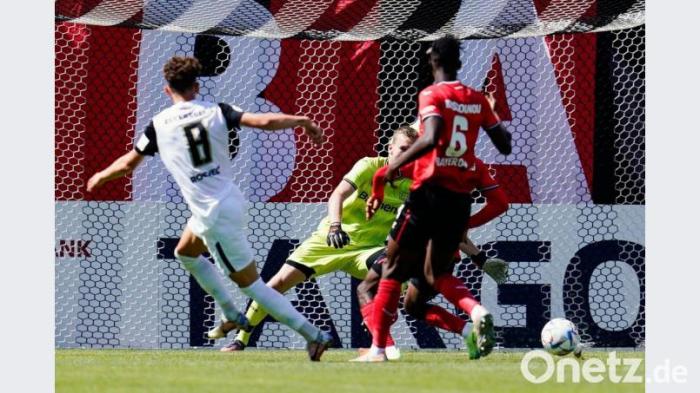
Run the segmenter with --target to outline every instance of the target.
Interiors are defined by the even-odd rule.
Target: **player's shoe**
[[[320,359],[325,350],[329,348],[333,342],[333,338],[332,335],[324,331],[320,331],[316,339],[307,343],[307,350],[309,357],[311,361],[320,361]]]
[[[356,358],[349,360],[351,362],[387,362],[388,360],[386,353],[378,354],[371,354],[369,350],[367,352],[361,355]]]
[[[491,353],[495,342],[493,316],[482,305],[476,305],[472,311],[471,316],[473,323],[472,331],[465,339],[469,354],[469,359],[478,359],[486,356]]]
[[[251,326],[248,320],[245,315],[239,313],[236,319],[231,321],[227,320],[224,315],[221,316],[221,320],[220,324],[216,327],[207,332],[207,337],[210,339],[220,339],[225,337],[231,331],[235,329],[250,330]]]
[[[221,352],[232,352],[241,351],[245,350],[246,346],[242,341],[238,340],[234,340],[234,341],[220,349]]]
[[[507,280],[508,274],[508,263],[501,259],[497,258],[487,259],[483,266],[483,271],[487,274],[498,284],[503,284]]]
[[[399,360],[401,356],[400,349],[396,346],[387,346],[385,349],[385,353],[388,360]],[[360,356],[361,356],[369,352],[369,348],[358,348],[358,352]]]

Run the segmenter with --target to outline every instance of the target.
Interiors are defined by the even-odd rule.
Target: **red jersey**
[[[464,181],[468,185],[472,187],[468,192],[471,192],[476,189],[481,192],[488,191],[500,186],[495,179],[491,176],[488,166],[479,159],[475,157],[473,163],[473,170],[466,171],[460,181]],[[385,180],[385,176],[388,169],[388,165],[377,170],[373,176],[372,185],[372,196],[383,200],[384,196]],[[400,169],[400,177],[404,177],[414,181],[414,185],[416,172],[414,169],[416,162],[411,162]],[[412,185],[411,189],[414,189]]]
[[[412,191],[427,183],[434,184],[458,193],[468,193],[478,186],[478,178],[474,150],[480,128],[492,128],[498,124],[498,119],[484,95],[480,92],[457,81],[438,83],[425,88],[419,95],[420,136],[424,133],[424,120],[432,116],[440,116],[443,120],[443,128],[436,147],[415,161]]]

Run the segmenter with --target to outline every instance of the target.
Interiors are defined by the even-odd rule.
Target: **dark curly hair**
[[[191,57],[174,56],[165,63],[163,70],[164,76],[170,87],[172,89],[179,93],[187,92],[196,83],[196,79],[200,74],[202,70],[202,67],[198,59]]]
[[[457,72],[462,66],[460,58],[460,42],[452,35],[446,35],[433,42],[429,51],[430,55],[445,72],[449,74],[456,74]]]

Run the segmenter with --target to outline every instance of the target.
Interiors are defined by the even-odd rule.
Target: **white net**
[[[56,345],[60,347],[114,347],[181,348],[216,345],[203,336],[216,320],[216,307],[173,257],[174,246],[190,214],[174,182],[157,158],[147,160],[135,173],[92,194],[85,193],[85,179],[128,150],[153,115],[168,106],[161,73],[163,63],[173,55],[196,55],[205,66],[200,95],[205,100],[235,104],[247,111],[304,113],[326,129],[327,141],[317,149],[294,130],[272,133],[244,128],[231,143],[231,167],[249,202],[249,238],[264,279],[275,273],[294,247],[311,233],[326,213],[325,202],[346,171],[361,157],[384,154],[392,130],[415,119],[417,92],[429,83],[424,53],[430,39],[450,31],[464,39],[460,81],[496,94],[499,114],[515,137],[512,156],[498,156],[486,137],[480,139],[476,150],[508,193],[512,205],[508,213],[470,235],[488,254],[511,262],[509,281],[499,287],[464,258],[455,270],[496,316],[500,346],[509,347],[538,347],[540,329],[550,317],[564,316],[577,323],[585,340],[599,346],[644,346],[644,42],[643,1],[518,1],[484,2],[483,7],[466,7],[467,2],[378,1],[360,5],[344,1],[220,2],[183,0],[178,2],[80,1],[57,1],[56,46]],[[343,348],[368,345],[354,295],[355,282],[340,272],[305,282],[286,295],[317,325],[332,331]],[[462,348],[458,335],[437,331],[402,314],[392,333],[402,347]],[[302,338],[269,319],[253,334],[251,345],[261,347],[302,347]],[[230,285],[241,309],[248,300]],[[441,297],[435,301],[453,310]]]

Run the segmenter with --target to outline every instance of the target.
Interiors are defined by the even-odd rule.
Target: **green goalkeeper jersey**
[[[383,246],[400,207],[408,196],[411,180],[404,178],[397,179],[394,183],[394,187],[387,185],[385,189],[384,201],[374,216],[368,221],[365,217],[365,210],[366,202],[371,194],[372,178],[376,171],[388,163],[388,159],[384,157],[366,157],[357,161],[351,170],[342,178],[354,186],[355,192],[344,201],[342,215],[342,228],[350,237],[348,248]],[[325,236],[330,226],[329,218],[327,216],[318,226],[317,231]]]

